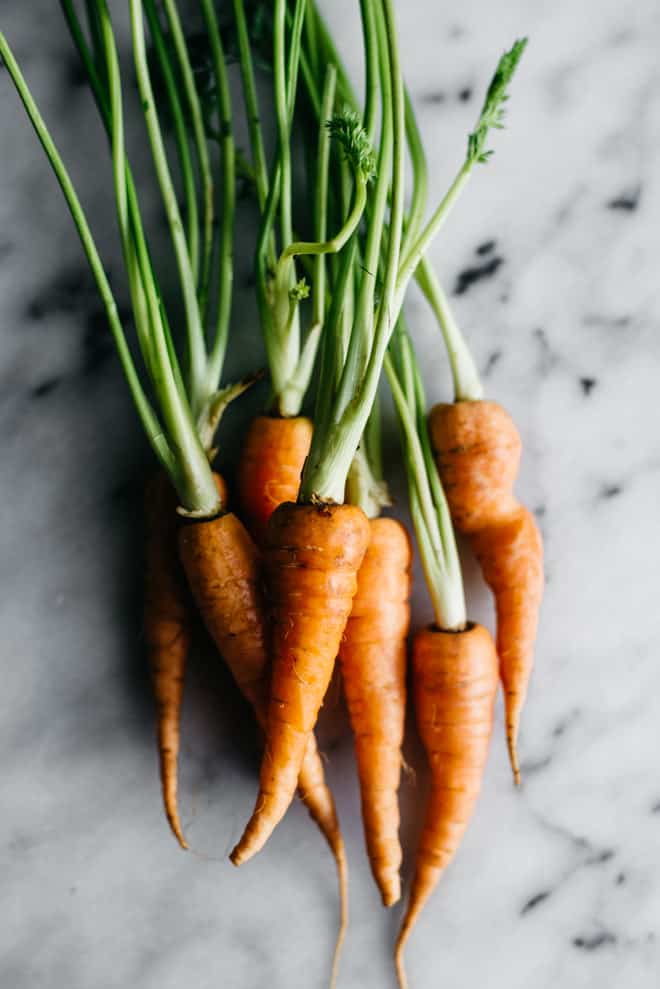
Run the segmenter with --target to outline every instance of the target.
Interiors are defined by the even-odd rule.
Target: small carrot
[[[400,897],[400,868],[402,856],[398,833],[400,820],[397,792],[399,786],[406,703],[406,638],[410,622],[411,546],[405,527],[393,518],[370,519],[371,537],[358,577],[358,588],[339,652],[343,682],[355,743],[365,836],[370,864],[385,906],[393,905]]]
[[[185,582],[176,554],[176,496],[166,475],[160,472],[148,483],[145,495],[145,571],[143,624],[157,714],[157,732],[163,800],[168,821],[182,848],[188,847],[183,834],[177,807],[177,767],[180,737],[180,715],[183,693],[185,668],[191,640],[191,617]]]
[[[192,611],[189,593],[177,554],[177,532],[179,521],[176,514],[177,500],[176,494],[166,474],[160,471],[148,482],[145,493],[145,571],[143,623],[157,714],[157,733],[163,798],[167,819],[182,848],[188,847],[183,835],[177,807],[177,767],[180,739],[180,715],[184,686],[185,668],[191,640]],[[221,501],[226,500],[226,486],[220,475],[214,474],[216,484]]]
[[[431,785],[421,837],[416,856],[415,872],[406,912],[397,941],[396,960],[400,986],[407,985],[403,964],[403,950],[411,929],[445,869],[455,854],[474,810],[487,757],[493,721],[493,710],[498,684],[498,665],[495,647],[489,632],[480,625],[471,624],[463,631],[443,631],[433,626],[417,634],[413,645],[413,675],[415,711],[418,728],[431,768]]]
[[[507,412],[498,404],[481,400],[434,406],[430,414],[429,425],[439,473],[444,485],[452,516],[458,528],[467,535],[495,600],[497,616],[497,643],[505,702],[507,744],[516,784],[521,781],[516,744],[522,710],[532,669],[534,648],[544,583],[542,539],[532,514],[514,498],[513,485],[518,471],[521,449],[520,435]]]
[[[331,675],[357,586],[357,574],[369,540],[369,523],[361,510],[350,505],[284,503],[272,514],[267,533],[264,560],[272,607],[272,671],[266,745],[260,776],[260,786],[254,811],[241,839],[230,855],[234,865],[240,865],[261,849],[288,807],[294,794],[301,766]]]
[[[310,447],[313,427],[311,420],[303,416],[296,416],[288,418],[262,415],[252,421],[246,437],[238,467],[237,483],[240,512],[245,524],[257,545],[262,546],[268,521],[276,508],[283,502],[293,501],[297,498],[302,470]]]
[[[403,961],[403,950],[413,926],[443,872],[456,853],[475,806],[488,753],[498,681],[498,662],[494,643],[486,628],[467,621],[465,600],[460,563],[447,502],[435,468],[425,415],[426,401],[418,367],[409,337],[401,323],[396,333],[386,367],[401,427],[412,515],[426,581],[435,611],[435,624],[417,634],[413,643],[413,694],[418,729],[430,764],[431,784],[409,900],[396,945],[395,960],[400,986],[404,989],[407,984]]]

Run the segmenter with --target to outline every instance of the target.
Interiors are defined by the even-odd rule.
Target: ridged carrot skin
[[[268,710],[269,686],[269,667],[261,581],[261,567],[258,552],[241,521],[231,512],[210,521],[189,523],[183,526],[179,535],[179,550],[193,596],[208,630],[230,670],[240,690],[253,707],[259,724],[265,729]],[[313,733],[309,739],[298,782],[301,795],[312,817],[319,825],[334,852],[343,854],[333,798],[325,783],[321,759]]]
[[[413,926],[443,872],[456,852],[475,808],[487,758],[493,721],[493,710],[498,684],[498,661],[495,647],[489,631],[474,623],[461,632],[445,632],[431,627],[418,633],[413,642],[413,689],[418,730],[430,764],[431,784],[416,860],[415,871],[407,909],[397,942],[396,959],[400,985],[407,985],[403,965],[403,948]]]
[[[385,906],[392,906],[400,897],[400,868],[402,857],[399,835],[400,818],[398,801],[406,702],[406,638],[409,631],[412,547],[406,528],[393,518],[370,519],[371,538],[358,575],[358,587],[339,652],[343,684],[355,741],[365,837],[370,864]]]
[[[533,656],[544,583],[542,539],[532,514],[516,500],[512,490],[518,473],[522,446],[519,434],[509,414],[498,403],[482,401],[462,401],[450,405],[441,403],[430,411],[429,426],[438,469],[455,524],[469,539],[485,578],[494,595],[497,614],[497,644],[505,699],[507,744],[516,783],[520,781],[517,740],[521,714],[533,665]]]
[[[302,470],[310,448],[313,430],[312,420],[301,416],[289,418],[258,416],[252,421],[246,437],[238,467],[237,482],[240,512],[248,530],[259,547],[263,545],[268,522],[275,509],[282,503],[297,500]]]
[[[291,803],[304,754],[328,685],[357,587],[357,577],[370,537],[369,521],[360,509],[352,505],[283,503],[273,514],[268,527],[265,550],[265,568],[272,609],[272,674],[266,745],[260,776],[260,787],[254,811],[241,839],[230,856],[235,865],[240,865],[261,849]]]
[[[166,474],[160,472],[149,481],[145,490],[145,567],[143,625],[157,713],[157,733],[163,800],[167,818],[174,834],[183,848],[187,848],[180,821],[177,803],[178,774],[177,769],[180,740],[180,719],[186,662],[189,652],[193,619],[190,596],[177,554],[177,532],[179,521],[176,513],[177,496]],[[217,473],[214,478],[222,501],[226,500],[226,485]]]

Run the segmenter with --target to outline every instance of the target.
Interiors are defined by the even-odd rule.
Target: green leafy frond
[[[376,160],[375,153],[359,114],[353,110],[345,108],[342,112],[333,116],[326,124],[332,138],[338,141],[342,148],[346,159],[355,171],[360,173],[367,182],[375,178],[376,172]]]
[[[493,153],[485,147],[491,128],[501,129],[504,125],[505,104],[509,97],[507,89],[527,44],[527,37],[516,41],[510,50],[501,57],[487,92],[481,113],[475,129],[468,137],[468,160],[470,164],[487,162]]]

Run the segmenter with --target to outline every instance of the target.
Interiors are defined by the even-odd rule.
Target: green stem
[[[480,400],[483,396],[483,387],[473,357],[459,328],[454,319],[445,294],[427,258],[423,257],[416,270],[417,280],[435,315],[442,333],[448,353],[454,388],[454,401],[469,400]]]
[[[70,177],[43,119],[31,95],[30,91],[4,35],[0,31],[0,54],[59,184],[77,230],[105,309],[118,354],[133,400],[150,443],[162,466],[172,474],[174,467],[174,459],[171,449],[155,414],[143,390],[129,350],[115,300],[84,212]]]
[[[224,53],[213,0],[200,0],[209,38],[217,94],[222,168],[222,213],[220,225],[218,296],[214,342],[209,356],[207,387],[208,392],[214,392],[219,386],[227,345],[232,298],[233,268],[233,247],[235,208],[235,146],[233,133],[231,100]]]
[[[409,152],[413,172],[412,183],[412,198],[406,221],[406,228],[402,245],[402,254],[405,256],[413,239],[418,236],[422,223],[426,207],[428,184],[428,171],[426,158],[410,95],[407,89],[405,93],[406,133]]]
[[[138,85],[154,163],[169,226],[181,285],[186,318],[189,364],[189,393],[194,415],[198,414],[204,400],[203,394],[206,369],[206,354],[204,336],[196,292],[196,288],[176,196],[169,169],[157,112],[146,58],[142,4],[141,0],[129,0],[135,65]]]
[[[144,0],[147,19],[154,47],[164,82],[173,122],[175,140],[179,159],[186,210],[186,237],[193,276],[197,282],[199,276],[199,219],[194,170],[188,142],[188,136],[183,112],[178,94],[178,90],[164,35],[159,20],[154,0]]]
[[[385,43],[381,52],[383,103],[387,109],[391,106],[392,124],[392,194],[389,231],[383,281],[383,289],[367,368],[358,390],[338,419],[335,426],[327,431],[327,447],[322,452],[314,442],[303,473],[300,495],[301,501],[310,501],[317,497],[323,500],[341,501],[348,472],[375,399],[383,362],[394,325],[392,321],[404,215],[405,155],[405,110],[401,70],[392,0],[383,0],[380,15]],[[385,87],[387,79],[391,80],[391,101],[386,99]],[[355,323],[359,323],[359,310]],[[359,325],[357,332],[363,332]]]
[[[397,309],[400,309],[409,282],[422,258],[426,253],[432,241],[443,225],[469,179],[473,166],[472,162],[466,161],[461,168],[446,194],[425,226],[408,249],[401,262],[396,285]]]
[[[320,115],[317,156],[317,176],[314,200],[314,232],[317,242],[324,242],[327,236],[328,180],[331,141],[329,129],[325,124],[332,114],[336,91],[336,69],[332,64],[326,68]],[[322,251],[316,258],[314,265],[313,298],[313,324],[322,325],[325,319],[326,307],[326,287],[327,277],[325,257]],[[307,24],[314,24],[314,18],[308,17]]]
[[[283,264],[298,255],[324,255],[339,252],[343,247],[356,229],[362,217],[366,205],[367,195],[366,197],[367,183],[362,175],[357,174],[356,178],[355,193],[352,208],[341,229],[330,239],[323,242],[295,242],[288,245],[282,253],[278,264]]]
[[[259,209],[263,213],[268,193],[268,173],[264,146],[251,50],[243,0],[234,0],[234,12],[236,23],[242,84],[250,142],[252,150],[254,173]]]
[[[385,368],[391,388],[401,428],[408,481],[410,506],[426,580],[434,609],[436,624],[441,629],[458,631],[466,626],[466,609],[461,570],[450,516],[434,464],[428,462],[427,451],[430,447],[426,430],[426,422],[418,407],[415,369],[411,366],[412,352],[400,354],[402,379],[406,384],[402,385],[389,354],[385,359]]]
[[[207,308],[209,279],[213,245],[213,201],[214,197],[213,184],[202,110],[198,96],[185,38],[177,9],[176,0],[162,0],[179,67],[184,91],[188,105],[202,188],[203,210],[203,222],[202,255],[198,286],[200,311],[204,316]]]
[[[274,17],[274,102],[278,133],[280,181],[279,196],[280,232],[282,244],[288,244],[293,240],[291,205],[291,168],[288,93],[287,87],[285,42],[286,38],[286,0],[275,0]]]

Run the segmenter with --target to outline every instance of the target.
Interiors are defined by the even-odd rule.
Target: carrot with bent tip
[[[459,530],[466,534],[495,599],[497,620],[497,644],[505,702],[507,744],[516,783],[521,782],[516,745],[521,713],[533,664],[533,655],[544,583],[542,538],[532,514],[513,496],[513,483],[517,473],[521,449],[519,434],[509,415],[496,403],[479,400],[463,400],[450,405],[437,405],[430,411],[429,424],[438,470],[442,479],[453,518]]]
[[[358,577],[358,587],[339,652],[340,669],[354,737],[365,835],[369,860],[385,906],[393,905],[400,897],[400,868],[402,857],[398,831],[400,821],[398,794],[402,760],[401,753],[405,723],[407,638],[410,621],[411,543],[405,527],[396,519],[381,517],[370,519],[370,540]]]
[[[400,986],[405,989],[407,982],[403,961],[404,947],[416,921],[444,871],[456,853],[475,808],[488,754],[498,682],[498,661],[494,643],[487,629],[467,621],[461,570],[450,516],[441,484],[436,473],[425,418],[425,397],[410,341],[402,326],[395,337],[386,366],[400,423],[408,481],[410,506],[426,581],[434,605],[435,623],[414,636],[412,672],[414,704],[418,730],[428,759],[431,781],[408,903],[396,944],[395,959]]]
[[[163,800],[167,818],[174,834],[183,848],[187,848],[179,817],[177,803],[177,767],[180,739],[180,714],[183,694],[185,670],[190,645],[192,618],[190,596],[177,554],[176,535],[179,521],[176,514],[177,497],[170,481],[165,473],[161,472],[150,479],[145,492],[145,567],[143,624],[157,714],[157,732]],[[225,498],[225,485],[219,475],[215,475],[220,497]]]

